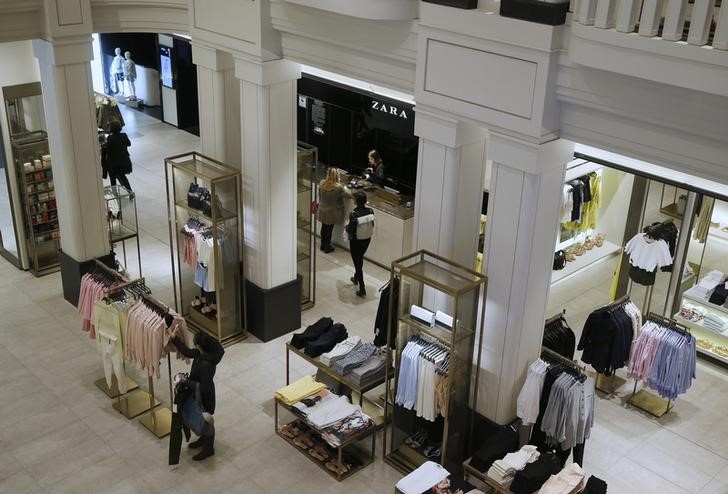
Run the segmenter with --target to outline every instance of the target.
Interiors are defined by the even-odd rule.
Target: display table
[[[678,322],[690,328],[691,332],[696,338],[698,343],[697,347],[697,351],[703,354],[727,364],[728,364],[728,330],[721,333],[710,329],[704,326],[702,321],[692,321],[682,318],[679,312],[674,315],[674,319]],[[682,305],[689,304],[697,305],[722,318],[728,319],[728,308],[713,304],[695,294],[694,290],[691,289],[684,292],[682,298]]]
[[[492,489],[497,494],[510,494],[509,486],[504,486],[496,482],[488,476],[486,472],[482,472],[471,466],[470,462],[471,458],[469,458],[463,462],[463,473],[465,481],[469,481],[471,476],[475,478]]]

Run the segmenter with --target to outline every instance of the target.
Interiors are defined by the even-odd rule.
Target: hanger
[[[548,326],[560,320],[564,319],[565,313],[566,315],[566,310],[564,309],[556,315],[551,317],[546,320],[545,325],[546,326]]]

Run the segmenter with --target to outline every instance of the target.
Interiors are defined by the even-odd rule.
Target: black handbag
[[[203,209],[203,196],[206,189],[194,183],[190,183],[187,195],[187,199],[188,207],[199,210]]]
[[[566,255],[564,250],[560,250],[555,252],[553,262],[553,270],[560,270],[564,268],[566,264]]]
[[[201,207],[203,214],[212,217],[211,195],[208,189],[204,189],[202,195],[201,203]]]

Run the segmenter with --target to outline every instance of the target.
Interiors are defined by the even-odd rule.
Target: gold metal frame
[[[451,427],[461,427],[460,437],[472,432],[474,416],[468,417],[467,424],[452,424],[453,418],[450,412],[455,391],[453,379],[456,372],[463,372],[466,376],[460,383],[467,407],[474,409],[477,405],[483,334],[485,330],[485,305],[487,298],[487,277],[467,267],[425,250],[420,250],[414,253],[391,262],[390,284],[396,279],[400,278],[400,313],[404,286],[402,280],[411,279],[426,287],[430,287],[449,296],[454,300],[452,330],[434,330],[407,317],[398,316],[396,325],[404,324],[416,333],[429,335],[449,348],[451,353],[447,384],[447,400],[440,460],[447,468],[459,468],[463,458],[454,459],[452,463],[448,458],[448,450]],[[395,433],[387,442],[387,428],[384,429],[383,456],[386,462],[406,474],[418,466],[413,455],[421,456],[417,452],[401,444],[395,448]],[[385,401],[385,421],[394,423],[391,416],[394,410],[394,397],[398,384],[398,374],[387,367],[385,374],[387,395]],[[472,309],[472,322],[474,327],[459,335],[459,315],[463,296],[473,292]],[[448,285],[445,281],[426,276],[425,269],[429,263],[459,282],[454,286]],[[401,348],[396,348],[392,359],[392,351],[387,345],[388,357],[397,362],[394,368],[398,368]],[[473,352],[477,334],[478,346],[475,373],[473,377]],[[389,314],[394,310],[394,297],[389,298]],[[389,317],[387,341],[394,328]],[[463,344],[468,348],[464,351],[456,347]],[[405,448],[412,451],[399,451]],[[394,379],[394,386],[389,385]],[[417,270],[418,265],[424,269]]]
[[[242,203],[242,188],[241,173],[228,165],[195,151],[164,158],[171,262],[173,269],[173,291],[176,310],[185,317],[193,330],[206,332],[225,345],[231,344],[247,337],[246,325],[245,288],[244,219]],[[221,316],[213,325],[216,329],[214,332],[200,324],[190,317],[186,307],[182,307],[183,301],[182,259],[177,233],[181,226],[178,221],[178,211],[180,207],[194,213],[214,225],[221,225],[223,221],[233,218],[237,219],[236,235],[239,271],[238,286],[231,288],[237,291],[234,295],[235,305],[239,328],[228,335],[223,335],[222,320]],[[176,173],[183,173],[196,183],[200,178],[210,185],[211,200],[214,205],[218,196],[216,187],[225,181],[234,181],[235,200],[234,210],[223,210],[223,217],[218,217],[217,207],[212,207],[210,217],[203,216],[199,211],[191,209],[184,204],[186,197],[178,200],[175,179]],[[223,285],[221,281],[224,269],[215,269],[215,287]],[[219,249],[212,249],[216,266],[222,266]],[[220,305],[221,298],[218,294],[217,301],[218,315],[227,309]],[[217,229],[213,227],[213,242],[218,246],[218,236]],[[205,167],[216,170],[217,174],[210,173]],[[196,165],[194,170],[187,169],[191,163]],[[222,290],[231,290],[230,286]]]

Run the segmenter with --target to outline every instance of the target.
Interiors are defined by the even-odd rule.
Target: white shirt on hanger
[[[625,252],[630,255],[630,264],[635,267],[648,271],[654,271],[659,267],[671,265],[673,261],[669,249],[667,242],[663,240],[658,240],[650,241],[646,234],[638,233],[625,245]]]

